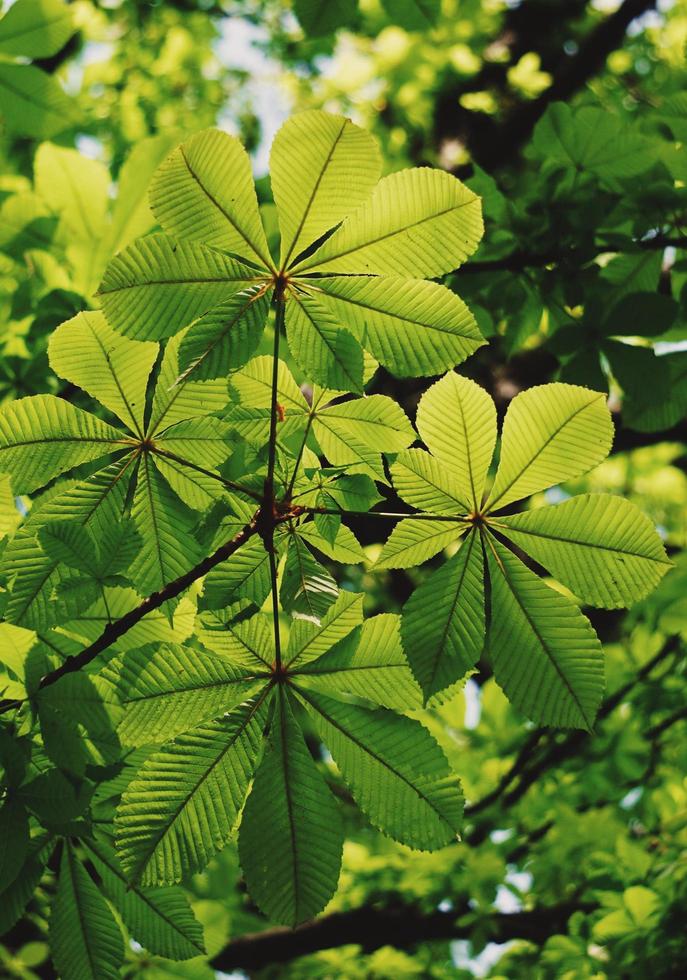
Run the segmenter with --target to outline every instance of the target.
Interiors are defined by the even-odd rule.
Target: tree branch
[[[479,130],[467,135],[467,142],[473,159],[490,172],[513,163],[522,145],[528,140],[538,121],[552,102],[569,98],[599,72],[609,54],[621,44],[629,25],[642,14],[655,7],[656,0],[624,0],[620,7],[605,19],[582,41],[576,54],[568,59],[561,51],[560,67],[553,75],[552,84],[537,98],[520,104],[503,122],[489,125],[482,117]],[[465,176],[470,170],[470,165],[458,168],[458,176]]]
[[[280,927],[242,936],[233,940],[209,962],[214,969],[228,972],[237,969],[257,970],[270,964],[286,962],[322,950],[349,944],[360,945],[366,953],[387,945],[403,949],[412,947],[423,941],[469,939],[477,926],[486,941],[502,943],[512,939],[524,939],[540,944],[550,936],[564,929],[569,918],[577,910],[591,910],[594,906],[571,902],[556,906],[513,913],[494,913],[474,921],[472,910],[466,905],[457,910],[426,914],[418,907],[379,908],[367,906],[344,912],[335,912],[292,929]],[[471,916],[468,922],[460,922],[464,916]]]
[[[517,250],[499,258],[470,261],[460,269],[460,275],[497,271],[521,271],[527,268],[541,268],[567,261],[589,258],[589,250],[569,248],[565,250],[542,253],[535,253]],[[594,251],[598,254],[604,252],[616,252],[625,254],[635,250],[661,251],[668,247],[687,249],[687,236],[674,236],[659,234],[652,237],[632,242],[632,249],[619,248],[617,244],[606,242],[598,242],[594,244]]]
[[[44,676],[39,685],[39,690],[51,685],[67,674],[81,669],[86,666],[127,632],[149,613],[179,595],[198,579],[204,576],[217,565],[231,557],[245,542],[257,532],[257,525],[260,511],[258,510],[249,524],[223,545],[187,572],[168,584],[162,589],[150,595],[139,605],[114,622],[108,624],[97,639],[78,654],[68,658],[57,668]],[[20,706],[23,702],[18,700],[0,701],[0,715]]]

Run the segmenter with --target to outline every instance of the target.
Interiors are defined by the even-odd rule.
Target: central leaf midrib
[[[320,256],[313,256],[314,261],[308,265],[297,267],[294,271],[303,272],[308,269],[317,268],[319,262],[323,267],[343,257],[368,248],[380,242],[406,232],[423,224],[436,219],[474,203],[478,199],[474,197],[459,204],[455,204],[443,210],[424,217],[365,242],[345,249],[332,255]],[[344,224],[341,231],[349,229]]]
[[[185,808],[211,774],[223,760],[226,755],[245,732],[264,701],[271,688],[267,685],[261,696],[254,704],[244,720],[243,725],[239,726],[233,736],[226,744],[189,790],[180,801],[169,820],[166,820],[158,833],[154,835],[154,843],[152,847],[146,850],[144,858],[136,863],[134,880],[137,880],[144,870],[163,839],[168,835]]]
[[[233,218],[215,198],[208,189],[202,182],[192,167],[186,155],[183,144],[179,146],[180,154],[189,174],[211,203],[225,218],[246,243],[249,248],[265,267],[269,268],[270,264],[251,241],[247,234],[239,225],[236,219]]]
[[[114,864],[98,849],[97,845],[84,841],[85,847],[116,877],[120,880],[127,890],[133,891],[139,899],[170,927],[177,934],[202,954],[204,952],[204,948],[188,937],[178,924],[158,905],[154,905],[144,888],[134,883],[129,883],[119,867]]]
[[[580,414],[594,405],[597,399],[592,399],[583,406],[579,408],[564,420],[549,436],[530,459],[524,464],[506,486],[500,491],[499,495],[488,504],[488,511],[493,510],[513,486],[534,463],[556,436]]]
[[[327,286],[321,285],[320,289],[323,294],[341,302],[350,304],[395,320],[399,320],[412,326],[421,327],[454,337],[459,337],[469,340],[477,340],[478,338],[461,333],[457,333],[450,328],[436,323],[430,323],[425,320],[416,320],[409,316],[399,313],[390,311],[374,305],[370,302],[365,302],[356,298],[352,298],[335,291]],[[383,278],[372,275],[364,278],[373,279]],[[321,282],[326,282],[325,276]],[[409,280],[404,280],[405,286]],[[339,278],[337,275],[331,278]]]
[[[344,119],[340,129],[328,152],[327,156],[317,177],[311,193],[305,206],[304,211],[293,238],[287,254],[283,260],[282,266],[286,267],[298,241],[313,204],[314,199],[318,191],[327,169],[331,161],[336,148],[342,136],[348,120]]]
[[[258,682],[262,677],[267,678],[269,676],[266,672],[265,675],[257,675],[203,682],[190,687],[171,689],[127,698],[121,702],[125,706],[130,706],[158,698],[163,699],[169,699],[187,694],[193,694],[197,692],[247,683]]]
[[[458,604],[461,591],[476,538],[476,532],[474,527],[458,552],[457,558],[468,545],[468,550],[457,587],[451,605],[450,611],[441,633],[439,648],[439,656],[433,658],[433,667],[430,682],[434,683],[443,651],[443,647],[447,637],[450,623],[453,617]]]
[[[559,537],[553,534],[549,534],[542,531],[513,527],[507,524],[500,525],[494,522],[494,526],[499,529],[503,528],[504,535],[508,536],[508,531],[514,532],[518,534],[528,535],[583,548],[587,548],[596,551],[607,551],[661,564],[670,566],[673,564],[667,559],[657,558],[627,549],[606,544],[596,544],[572,538]]]
[[[539,644],[570,694],[587,726],[591,731],[591,726],[585,710],[572,686],[557,662],[549,646],[545,641],[538,628],[532,619],[526,606],[521,600],[506,570],[505,565],[499,560],[497,564],[506,584]]]
[[[299,693],[310,703],[315,710],[345,738],[349,739],[364,753],[379,763],[383,768],[403,782],[418,798],[422,800],[441,821],[447,825],[453,834],[453,829],[446,819],[427,796],[408,778],[372,750],[334,720],[323,710],[309,698],[306,692],[298,688]]]
[[[131,405],[125,394],[110,357],[98,333],[93,328],[88,318],[86,317],[86,324],[93,338],[99,347],[122,400],[128,412],[132,423],[132,427],[136,434],[142,439],[143,433],[139,422],[135,416]]]

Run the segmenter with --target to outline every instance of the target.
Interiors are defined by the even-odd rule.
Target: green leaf
[[[54,768],[44,768],[40,775],[23,784],[17,795],[24,804],[40,821],[47,828],[53,828],[59,831],[83,814],[89,803],[90,791],[83,783],[78,787],[60,771]],[[32,850],[33,840],[28,849]]]
[[[414,678],[401,644],[399,615],[381,614],[370,618],[318,659],[292,670],[299,686],[334,696],[350,694],[400,712],[422,707],[422,694]]]
[[[416,509],[434,514],[455,516],[465,514],[467,509],[455,489],[455,479],[452,472],[447,473],[446,467],[441,465],[438,460],[422,449],[411,449],[400,452],[391,467],[391,471],[394,487],[401,498]]]
[[[90,295],[96,285],[101,271],[98,267],[98,258],[101,245],[105,237],[109,199],[110,177],[108,170],[101,162],[85,157],[76,150],[44,143],[37,150],[34,166],[36,190],[48,204],[52,211],[59,215],[58,240],[65,241],[65,253],[70,263],[73,283],[80,292]]]
[[[281,241],[280,267],[286,268],[300,253],[341,221],[347,214],[368,199],[381,174],[381,160],[376,142],[370,134],[342,116],[314,110],[297,113],[283,124],[273,142],[270,155],[270,171],[273,193],[278,212]],[[337,4],[311,4],[317,17],[309,17],[306,24],[301,18],[304,12],[302,3],[295,10],[310,35],[329,33],[328,23],[340,20],[333,11]],[[346,4],[355,10],[355,1]]]
[[[0,113],[7,129],[12,133],[44,139],[51,138],[76,123],[79,118],[75,103],[67,97],[55,79],[32,65],[11,64],[0,61]]]
[[[469,528],[465,522],[406,518],[398,522],[383,547],[375,566],[375,570],[398,568],[410,568],[425,562],[457,540]]]
[[[403,645],[415,676],[423,689],[426,699],[454,683],[466,674],[477,662],[484,646],[485,617],[484,604],[484,570],[482,546],[477,532],[472,531],[463,542],[458,552],[437,571],[431,574],[415,591],[404,607],[401,625]]]
[[[168,643],[153,648],[149,646],[128,652],[105,667],[102,676],[114,685],[125,713],[118,727],[118,735],[124,745],[136,746],[164,742],[235,707],[253,695],[265,683],[255,677],[255,668],[252,673],[222,657]]]
[[[231,376],[230,385],[241,405],[262,408],[269,408],[271,403],[271,388],[273,361],[271,356],[262,355],[254,358],[244,367]],[[308,403],[285,362],[280,360],[278,364],[277,391],[278,402],[284,410],[287,418],[293,414],[300,415],[308,412],[309,408]]]
[[[105,900],[78,859],[70,844],[65,842],[62,855],[59,882],[50,917],[50,940],[53,958],[60,977],[64,980],[118,980],[120,967],[124,959],[124,944],[120,930]]]
[[[449,472],[456,491],[467,508],[477,514],[481,509],[487,474],[494,451],[496,436],[496,411],[493,401],[484,389],[470,380],[451,372],[430,387],[421,398],[417,414],[417,427],[424,442],[433,455]]]
[[[216,250],[194,242],[178,242],[164,235],[158,234],[141,239],[116,256],[108,267],[98,293],[107,319],[115,329],[135,340],[156,340],[171,336],[213,308],[228,302],[238,293],[252,285],[256,278],[255,272],[237,260]]]
[[[19,0],[9,8],[0,21],[0,55],[21,56],[33,59],[47,58],[57,53],[64,45],[74,32],[74,28],[71,10],[60,0]]]
[[[219,412],[226,406],[227,400],[226,378],[210,381],[196,381],[191,373],[187,373],[185,378],[180,379],[179,355],[183,334],[170,339],[166,345],[162,363],[155,390],[150,418],[146,435],[151,439],[154,435],[158,441],[161,434],[177,423]]]
[[[482,236],[483,229],[480,199],[456,178],[445,172],[428,168],[416,168],[398,172],[383,178],[377,185],[370,198],[348,217],[337,231],[311,256],[295,267],[298,273],[315,271],[331,273],[393,275],[421,277],[437,277],[455,269],[473,253]]]
[[[41,546],[49,558],[92,576],[97,576],[99,564],[96,544],[92,536],[84,526],[74,523],[53,522],[43,526],[40,530],[38,535]]]
[[[228,424],[214,417],[201,417],[184,420],[166,428],[156,439],[157,451],[170,452],[183,461],[191,462],[209,469],[218,467],[226,461],[231,453],[231,430]]]
[[[609,453],[613,436],[613,425],[604,394],[569,384],[551,383],[521,392],[510,403],[503,425],[500,463],[487,504],[488,510],[502,509],[508,504],[554,485],[581,475],[600,463]]]
[[[111,847],[100,840],[84,842],[84,846],[101,880],[105,893],[120,914],[126,926],[136,941],[143,945],[148,952],[175,960],[183,960],[202,955],[205,951],[202,926],[195,917],[184,892],[178,887],[173,886],[152,888],[144,888],[128,882]]]
[[[244,598],[250,599],[257,607],[261,606],[269,594],[271,588],[268,552],[259,538],[253,538],[239,548],[230,558],[214,568],[205,578],[204,591],[204,607],[210,609],[217,609]]]
[[[101,574],[106,573],[111,576],[126,571],[140,550],[142,543],[142,539],[136,530],[131,519],[126,519],[112,527],[105,528],[102,533],[99,548],[99,566]]]
[[[491,617],[487,640],[496,679],[514,705],[535,722],[542,724],[591,729],[603,693],[604,681],[603,653],[599,641],[588,620],[570,600],[551,589],[504,547],[490,539],[491,545],[487,552],[491,589]]]
[[[4,537],[14,532],[20,521],[21,515],[17,505],[16,499],[12,490],[10,474],[0,474],[0,538]]]
[[[14,882],[23,866],[28,853],[29,839],[29,827],[28,816],[22,803],[7,797],[0,809],[0,896]]]
[[[212,417],[203,417],[179,422],[163,431],[156,439],[153,457],[156,466],[178,496],[190,507],[197,510],[205,510],[226,493],[218,469],[229,457],[232,449],[230,441],[231,431],[229,424]]]
[[[382,0],[382,5],[385,9],[392,22],[410,31],[427,31],[435,26],[441,12],[441,0]]]
[[[645,337],[659,336],[669,330],[679,315],[679,305],[672,297],[661,293],[636,291],[626,294],[610,309],[603,321],[603,333],[607,336],[627,336],[632,337],[638,335]]]
[[[336,506],[343,511],[350,510],[369,510],[378,502],[383,499],[377,491],[375,484],[367,474],[345,474],[337,477],[334,481],[326,483],[318,494],[317,505],[328,507]]]
[[[50,757],[59,767],[82,776],[88,766],[105,766],[118,761],[121,747],[115,729],[121,715],[121,708],[111,685],[99,677],[71,672],[37,693],[36,699],[45,749]]]
[[[362,595],[342,590],[318,625],[303,621],[297,621],[292,624],[284,663],[291,668],[298,664],[299,668],[311,661],[316,659],[345,637],[362,622]]]
[[[94,270],[100,279],[108,260],[137,238],[142,237],[154,228],[155,220],[148,203],[148,188],[154,172],[173,146],[175,134],[167,132],[161,135],[146,138],[137,142],[128,154],[119,172],[117,196],[112,209],[111,220],[99,248]]]
[[[273,266],[258,209],[249,157],[239,139],[216,129],[208,129],[196,134],[175,149],[157,171],[150,190],[150,203],[153,212],[165,231],[178,238],[196,241],[236,254],[268,270]]]
[[[334,561],[352,564],[357,564],[365,559],[365,553],[351,530],[344,525],[340,524],[333,542],[328,541],[318,530],[312,521],[304,525],[300,525],[297,530],[298,535],[313,547]]]
[[[456,840],[462,815],[463,802],[457,778],[452,775],[443,752],[429,733],[419,722],[383,709],[369,710],[299,689],[320,733],[358,804],[374,826],[400,842],[414,848],[434,850]]]
[[[0,935],[4,936],[15,924],[21,917],[43,876],[46,864],[51,854],[53,847],[53,839],[50,834],[43,833],[32,838],[28,850],[28,856],[13,881],[0,891]]]
[[[578,496],[555,506],[540,508],[499,520],[496,528],[547,569],[583,601],[592,605],[613,608],[628,606],[651,592],[671,566],[660,538],[651,520],[632,503],[620,497],[603,494],[587,494]]]
[[[602,177],[613,178],[626,178],[635,176],[650,168],[655,163],[655,153],[650,141],[622,123],[620,119],[605,109],[588,105],[574,110],[564,102],[553,102],[535,128],[532,146],[545,160],[564,164],[578,171],[588,170]]]
[[[77,385],[111,411],[133,432],[142,437],[143,433],[146,390],[149,376],[158,355],[158,344],[131,341],[112,330],[101,312],[82,312],[72,319],[61,324],[51,336],[48,347],[50,366],[57,375]]]
[[[300,366],[319,384],[340,391],[363,392],[363,370],[364,364],[363,351],[355,337],[347,330],[341,327],[337,320],[317,299],[305,293],[292,295],[286,306],[286,334],[291,353]]]
[[[111,655],[137,649],[145,644],[167,642],[182,642],[192,636],[196,604],[187,596],[178,601],[173,600],[163,604],[159,609],[150,611],[124,634],[112,644]],[[104,591],[107,598],[107,609],[101,597],[83,617],[76,617],[69,621],[70,632],[76,635],[84,642],[89,643],[97,639],[109,623],[122,617],[141,604],[141,598],[132,588],[110,587]]]
[[[317,439],[321,453],[333,466],[345,466],[348,474],[362,473],[381,483],[388,483],[384,469],[381,455],[368,447],[354,433],[350,433],[347,438],[341,439],[337,432],[327,426],[313,426],[313,432]],[[334,521],[342,519],[338,516],[329,514],[318,514],[315,518],[321,526],[323,522],[330,522],[331,533],[330,538],[334,533]]]
[[[140,458],[137,482],[132,504],[131,514],[138,532],[143,540],[143,547],[129,573],[141,594],[146,595],[158,590],[181,575],[201,559],[200,548],[190,531],[193,521],[191,514],[171,490],[166,482],[160,475],[149,453],[143,453]]]
[[[153,458],[156,469],[186,506],[197,511],[207,511],[223,494],[223,487],[210,476],[196,471],[174,460],[169,460],[155,453]]]
[[[321,37],[331,33],[341,27],[351,25],[358,8],[358,0],[330,0],[325,4],[315,0],[294,0],[294,10],[299,22],[309,37]],[[351,175],[346,175],[348,188],[355,187],[355,172]],[[313,133],[311,129],[304,134],[305,138],[313,139]],[[311,161],[305,160],[303,166],[313,166]],[[299,167],[295,170],[300,178],[302,172]],[[275,165],[271,159],[271,169]],[[322,142],[326,148],[326,143],[322,138]],[[277,195],[275,190],[275,200]]]
[[[97,582],[81,573],[72,573],[57,584],[54,591],[53,604],[56,622],[67,622],[84,613],[97,602],[101,594]]]
[[[269,312],[270,294],[256,285],[238,294],[229,302],[213,309],[197,319],[185,333],[179,349],[179,365],[181,376],[192,375],[194,381],[225,377],[232,371],[245,365],[258,347]]]
[[[306,545],[297,534],[291,534],[282,579],[279,596],[282,607],[294,616],[307,618],[319,623],[338,596],[338,587],[333,577],[313,556]]]
[[[355,458],[345,458],[347,441],[354,440],[369,450],[388,453],[398,452],[408,447],[415,439],[413,428],[400,406],[391,398],[381,395],[371,395],[366,397],[332,404],[315,412],[313,416],[313,431],[327,458],[336,465],[344,465],[350,462],[355,462]]]
[[[126,445],[119,432],[96,417],[53,395],[36,395],[5,404],[0,411],[0,469],[11,474],[13,491],[18,494],[31,492],[67,470],[87,461],[97,459]]]
[[[149,756],[123,795],[116,817],[117,849],[127,879],[146,885],[173,884],[189,873],[202,870],[214,853],[226,843],[236,822],[258,759],[265,720],[265,699],[263,695],[214,721],[203,724],[177,738]]]
[[[310,755],[285,693],[281,691],[276,701],[267,747],[245,807],[239,834],[239,856],[250,893],[269,918],[292,927],[311,918],[323,909],[336,890],[340,871],[343,840],[340,814],[334,800]]]
[[[2,569],[12,583],[10,600],[5,610],[5,619],[35,629],[44,629],[55,623],[55,607],[51,601],[53,588],[60,582],[62,576],[55,560],[44,553],[37,536],[38,529],[47,524],[64,522],[81,524],[90,528],[97,540],[107,535],[107,530],[122,520],[128,482],[127,471],[130,461],[126,459],[109,466],[82,482],[67,484],[47,500],[42,500],[10,543],[3,556]]]
[[[381,278],[350,275],[339,277],[323,277],[316,281],[321,303],[344,325],[350,329],[365,348],[392,373],[399,377],[433,375],[454,367],[481,346],[484,342],[473,316],[460,298],[444,286],[423,280],[388,276]]]
[[[242,605],[249,608],[253,605],[247,600],[243,602],[216,612],[202,612],[197,629],[197,635],[202,644],[213,652],[225,657],[235,665],[243,669],[250,669],[254,672],[270,668],[275,658],[272,627],[266,616],[261,614],[241,617]]]

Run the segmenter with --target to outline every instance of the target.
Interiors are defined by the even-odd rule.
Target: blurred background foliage
[[[253,154],[257,176],[266,174],[270,138],[289,112],[311,106],[343,112],[374,132],[383,146],[386,171],[423,163],[452,170],[482,195],[487,229],[480,251],[449,283],[472,307],[489,342],[461,368],[491,391],[501,413],[518,390],[557,378],[608,391],[617,429],[614,454],[585,479],[547,493],[552,500],[577,491],[610,491],[633,499],[658,524],[675,565],[654,595],[629,613],[586,611],[605,643],[608,696],[593,735],[535,730],[510,707],[484,666],[443,707],[422,713],[463,779],[468,802],[464,842],[428,856],[385,840],[350,807],[342,884],[326,915],[332,933],[304,932],[296,942],[272,931],[247,941],[240,937],[266,928],[245,894],[233,845],[188,884],[195,911],[205,927],[210,959],[174,964],[130,948],[125,975],[155,980],[174,977],[204,978],[237,970],[264,977],[415,977],[600,978],[683,977],[687,955],[683,916],[687,894],[687,757],[684,648],[687,637],[687,155],[687,4],[682,0],[331,0],[176,0],[169,2],[76,0],[47,50],[16,50],[0,38],[0,400],[60,388],[47,369],[46,343],[55,326],[94,301],[101,272],[114,251],[154,227],[141,187],[171,146],[190,132],[216,124],[241,136]],[[12,924],[0,950],[0,973],[23,978],[51,976],[44,930],[55,877],[49,868],[22,918]],[[367,594],[367,612],[397,611],[426,571],[369,572],[384,535],[377,521],[354,527],[366,548],[368,564],[348,568],[343,584]],[[379,370],[369,389],[395,396],[411,416],[426,382],[397,380]],[[7,480],[0,479],[0,535],[19,521]],[[268,181],[258,183],[267,227],[273,219]]]

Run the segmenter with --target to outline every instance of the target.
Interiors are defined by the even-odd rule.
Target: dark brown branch
[[[360,945],[366,953],[387,945],[403,949],[410,948],[421,942],[470,938],[477,926],[486,941],[501,943],[514,939],[525,939],[541,945],[551,935],[564,930],[568,920],[575,911],[591,910],[592,906],[575,903],[566,903],[557,906],[513,913],[495,913],[481,918],[478,923],[461,924],[460,918],[471,913],[468,905],[452,911],[437,911],[428,915],[414,906],[391,908],[363,907],[349,911],[332,913],[292,929],[279,927],[239,937],[230,942],[209,964],[215,969],[228,972],[237,969],[257,970],[270,964],[288,962],[296,958],[322,950],[349,944]]]
[[[217,565],[231,557],[257,530],[258,511],[250,523],[212,554],[162,589],[150,595],[139,605],[114,622],[108,624],[97,639],[75,656],[67,658],[59,667],[44,676],[39,685],[39,690],[51,685],[65,675],[84,668],[148,614],[170,600],[178,596]],[[0,701],[0,714],[4,713],[20,706],[23,702],[16,700]]]
[[[562,740],[550,742],[537,757],[532,755],[534,749],[548,732],[542,729],[532,733],[524,743],[510,769],[504,775],[495,789],[479,800],[465,808],[465,816],[471,817],[486,809],[503,797],[504,806],[512,806],[524,795],[527,790],[546,770],[570,757],[588,737],[588,733],[580,730],[569,733]],[[647,676],[679,648],[680,638],[676,635],[668,638],[657,653],[641,667],[635,676],[604,701],[597,716],[597,724],[610,715]],[[486,835],[484,827],[480,825],[467,837],[467,842],[473,845],[482,841]],[[506,792],[517,777],[517,784],[511,791]]]
[[[645,737],[651,741],[655,741],[663,734],[673,726],[683,720],[687,720],[687,706],[682,706],[664,719],[650,728]]]
[[[584,252],[575,248],[569,248],[558,252],[536,253],[524,251],[515,251],[499,258],[470,261],[460,269],[460,275],[497,271],[521,271],[527,268],[540,268],[568,261],[587,261],[589,257],[589,249]],[[598,242],[593,245],[595,254],[606,252],[620,252],[624,253],[637,250],[660,251],[670,247],[687,249],[687,236],[673,236],[660,234],[652,237],[632,242],[632,248],[619,248],[617,244]]]
[[[634,430],[617,423],[613,446],[611,452],[612,454],[629,451],[647,446],[654,446],[661,442],[670,442],[687,443],[687,420],[683,420],[671,428],[657,431],[644,431]]]
[[[582,41],[576,54],[568,59],[561,53],[560,68],[554,73],[552,84],[536,99],[522,103],[501,123],[487,124],[466,137],[472,158],[489,172],[514,163],[523,144],[528,140],[538,121],[552,102],[569,99],[602,69],[609,54],[621,44],[629,25],[638,17],[655,7],[656,0],[624,0],[620,7],[605,19]],[[464,175],[466,168],[459,168],[459,175]]]

